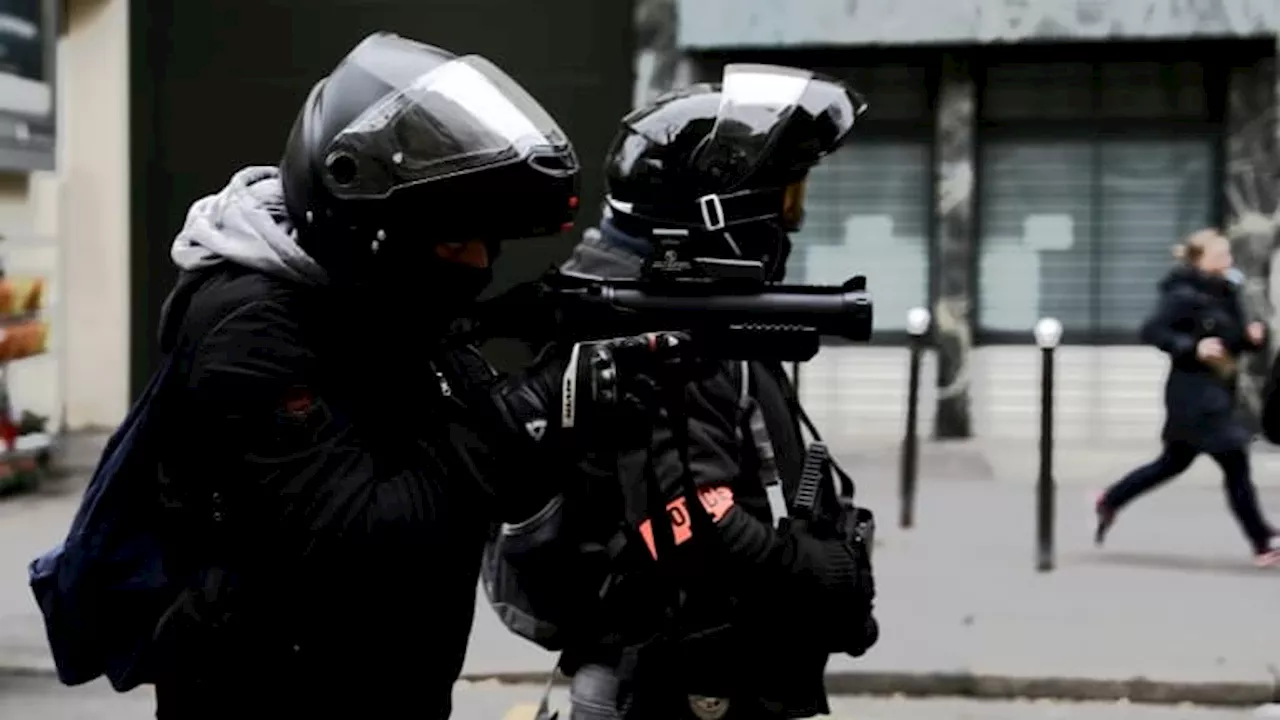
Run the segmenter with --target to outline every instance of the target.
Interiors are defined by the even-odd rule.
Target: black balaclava
[[[493,264],[500,250],[500,243],[486,243],[489,264],[482,268],[442,258],[435,253],[435,248],[429,245],[402,252],[390,244],[381,249],[369,269],[368,282],[371,295],[386,301],[399,301],[409,313],[420,312],[427,324],[436,327],[444,327],[468,311],[477,298],[491,283],[493,276]]]
[[[491,283],[493,276],[492,266],[500,251],[500,243],[486,243],[489,262],[487,267],[476,267],[440,257],[429,238],[430,224],[424,221],[422,242],[410,245],[403,234],[382,243],[371,241],[367,246],[359,239],[344,241],[326,238],[321,242],[303,240],[303,246],[329,273],[334,284],[364,312],[375,312],[381,318],[400,324],[420,338],[442,334],[452,322],[467,312],[477,298]]]
[[[490,284],[497,243],[489,245],[490,267],[479,268],[439,257],[426,237],[419,247],[397,248],[391,241],[380,245],[376,253],[342,263],[328,257],[321,264],[333,269],[328,303],[334,304],[328,336],[336,359],[340,357],[355,396],[352,405],[387,436],[414,437],[432,420],[416,415],[419,405],[459,390],[441,377],[450,370],[440,363],[453,342],[452,325],[471,311],[475,299]],[[321,247],[351,247],[342,243],[324,243]]]

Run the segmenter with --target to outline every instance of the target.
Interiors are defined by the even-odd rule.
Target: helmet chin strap
[[[726,231],[723,236],[730,248],[734,253],[736,257],[741,258],[743,257],[743,253],[741,249],[730,233]]]
[[[774,228],[778,235],[777,239],[772,239],[766,243],[767,253],[751,253],[751,259],[763,260],[767,254],[769,265],[766,269],[769,273],[771,279],[780,279],[790,252],[789,235],[779,226],[775,224]],[[741,244],[729,231],[723,231],[722,237],[736,258],[748,257]],[[750,248],[754,251],[762,249],[759,242],[754,242],[749,234],[746,240]]]

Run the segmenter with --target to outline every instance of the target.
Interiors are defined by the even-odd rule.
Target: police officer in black
[[[559,594],[545,602],[524,599],[556,620],[557,632],[533,633],[527,618],[510,621],[511,603],[494,603],[513,629],[548,646],[564,647],[560,668],[572,677],[572,720],[615,720],[619,718],[792,718],[826,713],[823,672],[830,653],[863,654],[877,639],[869,548],[850,523],[855,510],[831,487],[823,487],[825,530],[799,530],[783,521],[798,486],[805,455],[798,398],[779,363],[729,363],[687,387],[683,407],[688,424],[688,460],[699,492],[714,491],[714,537],[676,537],[676,555],[649,562],[655,550],[639,542],[620,550],[616,539],[535,544],[542,531],[529,525],[505,528],[490,559],[506,550],[528,595],[539,592],[542,576],[558,579],[540,590]],[[598,233],[589,232],[561,271],[616,278],[637,277],[656,246],[677,242],[688,256],[762,261],[773,280],[782,280],[793,233],[802,223],[804,185],[809,169],[842,144],[865,104],[840,82],[802,70],[772,66],[730,65],[721,83],[698,85],[666,95],[625,117],[607,158],[607,212]],[[579,490],[593,501],[566,494],[544,519],[561,533],[599,531],[604,525],[584,530],[581,518],[606,516],[608,478],[622,486],[624,514],[642,474],[638,463],[623,461],[613,474],[592,462],[594,477]],[[679,498],[683,462],[670,415],[656,418],[648,448],[655,479],[667,498]],[[574,556],[585,547],[609,547],[615,571],[604,581],[600,605],[570,599],[576,586],[587,599],[601,586],[591,571],[594,560]],[[674,604],[659,590],[674,579],[679,586]],[[495,573],[490,599],[502,594],[502,576]],[[557,613],[557,602],[573,607]]]
[[[177,359],[177,385],[158,412],[164,419],[163,495],[168,517],[167,561],[187,586],[157,628],[153,659],[159,718],[292,717],[448,717],[471,623],[480,554],[491,519],[518,521],[535,513],[555,492],[556,473],[545,471],[546,455],[504,425],[498,401],[539,404],[558,393],[563,363],[552,356],[519,377],[499,378],[471,347],[457,343],[449,329],[486,285],[500,241],[558,233],[574,216],[578,163],[571,144],[551,117],[513,80],[488,61],[382,33],[366,38],[309,94],[298,116],[279,167],[251,167],[236,173],[225,190],[194,203],[171,252],[183,274],[166,308],[162,346]]]

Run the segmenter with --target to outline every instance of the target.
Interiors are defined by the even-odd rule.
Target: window
[[[1023,339],[1040,316],[1055,316],[1065,324],[1067,341],[1134,343],[1140,325],[1152,308],[1155,284],[1171,265],[1170,247],[1185,233],[1212,224],[1216,211],[1215,163],[1218,128],[1213,122],[1203,66],[1193,62],[1047,62],[992,65],[986,69],[981,106],[979,165],[978,327],[990,341],[1003,334]]]
[[[1104,140],[1089,141],[1009,140],[987,142],[981,154],[983,173],[981,201],[980,320],[982,330],[1026,333],[1042,315],[1061,319],[1070,338],[1132,340],[1153,303],[1154,285],[1171,264],[1170,248],[1185,233],[1211,224],[1213,209],[1212,166],[1214,151],[1211,141],[1194,139]]]
[[[1204,120],[1209,116],[1205,74],[1201,64],[1185,62],[1166,63],[1144,62],[1069,62],[1001,63],[986,68],[983,101],[983,119],[988,122],[1063,120],[1113,120],[1117,119],[1176,120]]]
[[[1212,224],[1215,189],[1212,185],[1214,150],[1209,141],[1186,140],[1158,142],[1108,142],[1100,145],[1100,174],[1102,201],[1097,209],[1100,228],[1097,258],[1099,265],[1097,288],[1099,299],[1098,330],[1105,333],[1135,333],[1153,306],[1154,282],[1170,268],[1172,247],[1183,235]]]

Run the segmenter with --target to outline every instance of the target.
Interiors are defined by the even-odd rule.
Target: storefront
[[[1142,321],[1151,308],[1153,283],[1168,269],[1171,245],[1183,234],[1218,222],[1223,106],[1221,92],[1211,97],[1209,87],[1224,88],[1222,69],[1182,59],[1208,56],[1191,44],[1163,46],[1109,46],[1102,49],[1056,47],[1050,52],[1005,63],[994,50],[981,82],[977,163],[978,254],[976,322],[980,341],[1026,341],[1026,331],[1043,315],[1061,319],[1073,344],[1132,344]],[[1171,55],[1164,63],[1152,57],[1160,53]]]
[[[916,1],[780,14],[761,1],[735,8],[740,22],[711,24],[711,7],[677,1],[673,53],[690,60],[701,77],[710,79],[725,62],[766,62],[815,68],[847,79],[867,96],[870,109],[849,144],[810,175],[807,221],[792,259],[790,279],[803,282],[838,282],[854,273],[867,274],[876,302],[877,348],[832,347],[806,370],[809,400],[830,423],[864,435],[899,433],[905,383],[905,312],[916,305],[933,309],[940,370],[934,402],[939,437],[1029,437],[1035,429],[1036,353],[1026,351],[1037,318],[1055,316],[1065,325],[1060,413],[1062,439],[1153,438],[1158,429],[1164,358],[1138,343],[1138,328],[1153,306],[1156,282],[1169,267],[1171,246],[1186,232],[1217,225],[1236,238],[1255,311],[1269,318],[1273,302],[1265,293],[1275,232],[1255,220],[1274,211],[1275,198],[1237,190],[1243,176],[1273,170],[1274,147],[1258,124],[1274,123],[1275,35],[1271,17],[1158,17],[1143,24],[1119,11],[1136,3],[1057,3],[1040,18],[998,18],[1010,26],[998,33],[975,3]],[[928,24],[944,14],[957,22]]]
[[[976,128],[975,321],[980,343],[1025,342],[1028,329],[1042,316],[1057,316],[1070,330],[1074,344],[1130,344],[1151,303],[1151,286],[1168,267],[1171,246],[1185,232],[1221,222],[1220,176],[1223,160],[1224,66],[1179,59],[1222,54],[1222,47],[1181,44],[1162,45],[1058,46],[1029,52],[1015,47],[974,53],[979,97]],[[939,54],[925,50],[907,55],[902,65],[828,67],[834,53],[794,52],[703,57],[701,78],[713,78],[725,61],[762,61],[810,67],[846,79],[868,98],[870,109],[848,144],[813,170],[808,185],[806,226],[797,236],[788,279],[806,283],[839,283],[855,272],[867,275],[876,294],[877,340],[901,343],[908,309],[932,304],[930,262],[933,233],[935,89],[930,84]]]

